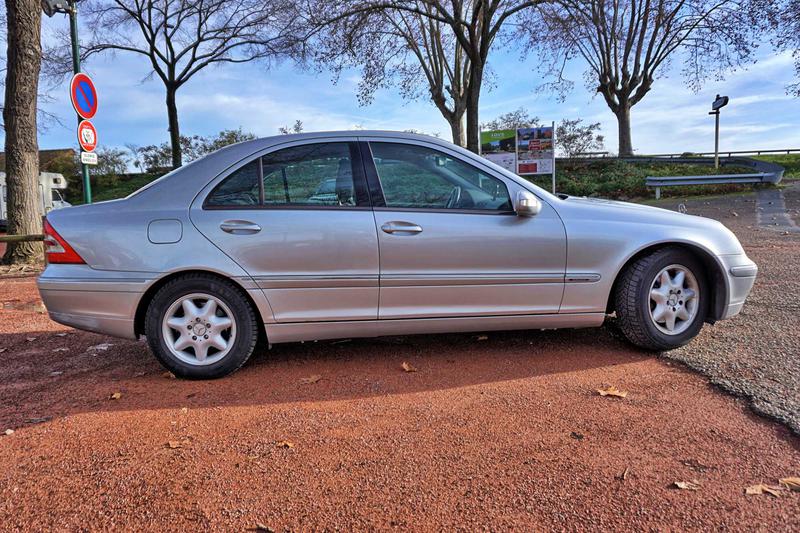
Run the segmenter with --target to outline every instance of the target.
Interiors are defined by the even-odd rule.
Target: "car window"
[[[280,150],[263,156],[264,204],[269,205],[343,206],[356,206],[351,156],[348,143],[322,143],[297,146]]]
[[[258,163],[258,159],[249,163],[235,171],[216,187],[208,197],[206,201],[206,205],[216,207],[230,207],[253,206],[259,205],[259,189],[258,178],[259,174]]]
[[[374,162],[378,173],[387,207],[435,209],[469,209],[499,211],[513,211],[507,187],[502,181],[462,161],[441,152],[425,147],[407,144],[374,142],[370,144]]]

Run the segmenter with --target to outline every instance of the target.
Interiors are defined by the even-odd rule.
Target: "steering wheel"
[[[446,208],[451,209],[457,208],[460,204],[462,196],[462,186],[454,186],[450,194],[445,206]]]

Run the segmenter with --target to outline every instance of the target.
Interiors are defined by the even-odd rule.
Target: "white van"
[[[63,199],[61,192],[67,188],[67,179],[60,173],[41,172],[39,177],[40,209],[40,215],[44,216],[51,210],[70,206],[71,204]],[[7,226],[7,195],[6,172],[0,172],[0,230],[5,231]]]

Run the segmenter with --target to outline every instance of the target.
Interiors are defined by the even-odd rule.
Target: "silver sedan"
[[[215,378],[231,373],[247,362],[258,342],[268,343],[405,334],[599,326],[613,313],[627,339],[647,350],[668,350],[688,343],[704,325],[739,314],[758,271],[730,230],[712,220],[634,204],[554,195],[474,154],[438,139],[404,133],[359,131],[280,136],[235,144],[176,170],[123,199],[54,211],[48,215],[45,229],[48,266],[37,282],[51,319],[73,327],[131,339],[145,336],[156,358],[175,375],[188,378]]]

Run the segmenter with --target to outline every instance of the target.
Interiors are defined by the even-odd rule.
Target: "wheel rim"
[[[223,359],[232,349],[236,334],[236,323],[235,318],[229,307],[221,300],[211,295],[202,293],[194,293],[179,297],[169,308],[165,314],[162,323],[162,333],[166,345],[172,354],[185,363],[196,366],[211,365]]]
[[[694,275],[686,266],[674,264],[666,267],[657,274],[651,285],[649,293],[649,311],[651,320],[658,330],[668,335],[679,335],[688,329],[694,321],[699,309],[700,292],[698,283]]]

